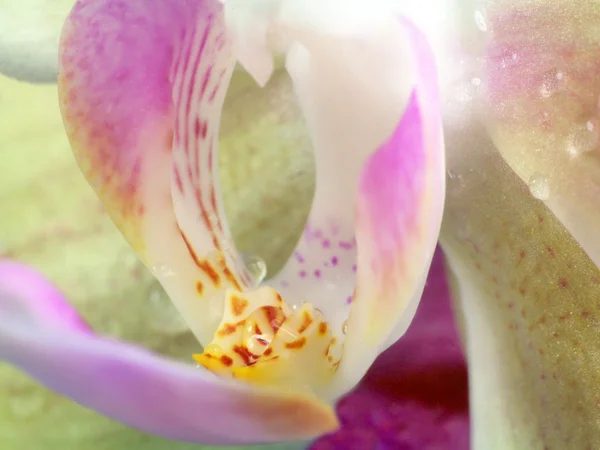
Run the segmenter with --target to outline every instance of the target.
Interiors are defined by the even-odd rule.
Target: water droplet
[[[9,411],[13,418],[20,420],[24,420],[32,418],[41,413],[42,413],[46,402],[43,392],[39,389],[32,388],[31,390],[25,393],[13,394],[9,396],[8,403]]]
[[[218,357],[223,354],[223,350],[222,347],[216,344],[209,344],[204,348],[204,352],[216,356],[214,357]]]
[[[179,313],[173,305],[165,292],[161,289],[155,287],[149,292],[147,301],[148,305],[147,312],[149,317],[149,323],[154,330],[167,334],[174,335],[186,333],[188,331],[188,327]]]
[[[567,142],[567,151],[572,158],[580,155],[580,154],[592,151],[597,148],[599,139],[600,138],[598,121],[595,117],[586,122],[574,126],[569,135]]]
[[[346,335],[348,326],[348,321],[346,318],[342,324],[342,332],[345,336]]]
[[[241,343],[249,350],[251,354],[259,356],[263,354],[271,343],[276,333],[285,321],[286,317],[281,309],[271,306],[264,306],[255,310],[247,317],[243,326]]]
[[[489,29],[488,28],[484,13],[480,10],[476,10],[474,14],[475,21],[477,26],[481,31],[485,32]]]
[[[472,85],[477,87],[481,86],[482,82],[480,78],[475,77],[475,78],[472,79],[471,82]]]
[[[257,255],[249,253],[242,253],[242,258],[244,262],[246,269],[249,273],[253,280],[255,286],[257,286],[263,281],[267,274],[267,266],[265,262],[262,258]]]
[[[530,178],[529,185],[529,189],[533,197],[540,200],[547,200],[550,195],[550,189],[547,177],[541,174],[535,174]]]
[[[170,277],[175,275],[175,273],[171,268],[166,265],[157,265],[151,267],[151,271],[155,277]]]

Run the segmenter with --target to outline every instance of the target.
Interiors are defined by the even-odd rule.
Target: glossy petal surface
[[[54,289],[36,275],[27,272],[26,268],[3,265],[0,282],[4,279],[6,270],[29,282],[26,284],[1,285],[0,308],[3,312],[0,322],[0,358],[17,366],[52,389],[104,414],[134,427],[173,439],[195,442],[219,444],[268,442],[307,439],[333,429],[337,423],[331,409],[314,398],[274,391],[264,391],[227,383],[205,372],[166,360],[133,346],[81,332],[81,324],[73,319],[73,313]],[[57,320],[56,311],[61,311],[62,321]]]

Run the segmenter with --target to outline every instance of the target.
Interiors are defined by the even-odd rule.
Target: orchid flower
[[[0,356],[63,395],[131,426],[173,439],[206,443],[247,443],[307,439],[335,429],[338,423],[330,404],[360,380],[377,356],[404,333],[415,312],[437,242],[443,207],[445,173],[439,97],[433,55],[422,32],[395,8],[385,3],[326,1],[167,1],[83,0],[76,3],[64,25],[60,45],[58,88],[65,127],[80,167],[128,242],[159,280],[199,342],[196,368],[172,362],[130,345],[93,334],[55,295],[40,304],[7,288],[1,297]],[[316,153],[316,192],[304,232],[286,266],[267,282],[249,271],[231,236],[223,208],[216,165],[219,124],[225,95],[236,61],[261,85],[267,83],[274,69],[273,54],[283,55]]]
[[[207,153],[190,151],[189,143],[205,148],[194,131],[199,113],[205,121],[197,124],[216,152],[216,127],[200,98],[185,109],[171,91],[161,97],[152,83],[164,76],[150,57],[169,62],[168,85],[212,98],[216,112],[229,71],[214,89],[212,68],[204,89],[178,72],[193,53],[194,35],[186,34],[183,16],[174,27],[168,19],[178,12],[198,26],[198,17],[183,8],[151,9],[163,35],[179,34],[173,42],[148,32],[148,17],[115,7],[116,2],[80,3],[69,18],[63,35],[59,81],[67,130],[81,165],[130,242],[161,281],[205,348],[198,362],[234,382],[193,374],[225,398],[251,392],[265,405],[286,391],[313,415],[328,411],[317,408],[351,387],[378,353],[404,332],[416,307],[437,230],[443,186],[437,172],[443,169],[437,116],[443,111],[447,189],[440,241],[446,257],[469,366],[473,448],[480,449],[599,448],[598,417],[597,299],[600,276],[594,226],[598,216],[595,204],[598,140],[598,86],[594,74],[600,60],[596,22],[599,9],[597,0],[497,0],[456,2],[457,27],[435,26],[452,20],[435,14],[447,3],[437,0],[429,7],[423,34],[388,4],[359,8],[357,3],[335,7],[332,2],[294,9],[295,3],[227,3],[217,8],[226,39],[220,41],[260,85],[266,83],[272,70],[269,48],[284,56],[314,145],[317,162],[317,190],[308,225],[296,256],[265,287],[249,277],[228,235],[212,173],[199,172],[210,164],[197,164],[196,182],[188,183],[187,160]],[[240,368],[216,330],[223,330],[223,304],[232,306],[231,292],[259,309],[267,292],[280,294],[285,321],[300,310],[338,333],[340,363],[328,373],[328,361],[312,359],[298,351],[284,359],[290,364],[260,372],[261,360]],[[211,313],[189,311],[202,303],[186,301],[184,275],[196,273],[193,259],[183,271],[187,246],[176,237],[185,235],[192,253],[218,270],[220,258],[205,231],[217,229],[216,243],[227,242],[222,260],[240,288],[229,286],[226,296],[202,283],[202,294],[213,306]],[[110,410],[114,397],[99,406],[73,394],[78,384],[58,370],[37,377],[83,403],[140,428],[171,436],[166,418],[160,425],[139,423],[148,416],[124,417]],[[319,247],[336,230],[352,252],[337,256],[333,281],[324,267],[316,268],[325,249]],[[333,300],[344,287],[352,294],[346,317],[332,302],[318,303],[319,293],[330,292]],[[26,354],[27,346],[21,345],[21,360],[7,359],[33,373],[46,362]],[[277,440],[292,436],[270,436],[261,417],[247,440]],[[372,117],[376,123],[395,123],[380,133],[362,131]],[[28,330],[28,342],[38,342],[29,322],[21,320],[12,329]],[[232,358],[231,370],[213,365],[219,354]],[[198,216],[198,204],[213,205],[205,224]],[[193,73],[207,74],[206,60],[199,57]],[[137,40],[135,53],[127,53],[124,36]],[[15,346],[15,332],[1,324],[0,330]],[[131,155],[142,148],[147,171]],[[322,229],[328,215],[343,226]],[[45,345],[49,354],[62,354],[64,347]],[[173,66],[166,55],[188,55]],[[106,342],[88,333],[82,342]],[[230,408],[231,420],[242,420],[238,409]],[[198,187],[198,203],[185,196]],[[349,158],[329,150],[347,147]],[[391,278],[383,276],[382,267],[395,269]],[[403,29],[401,40],[385,33]],[[360,138],[379,135],[370,146]],[[423,140],[408,141],[407,129]],[[393,152],[399,160],[378,159]],[[352,272],[353,263],[357,266],[355,293]],[[205,416],[193,430],[203,431]],[[39,73],[26,77],[34,81],[43,78]],[[117,159],[114,145],[124,146]],[[211,42],[208,32],[202,55]],[[353,12],[342,20],[341,10]]]

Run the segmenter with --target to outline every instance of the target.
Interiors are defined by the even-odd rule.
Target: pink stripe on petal
[[[63,118],[72,147],[82,170],[128,241],[155,274],[196,336],[205,344],[209,341],[221,317],[213,312],[221,310],[227,287],[240,287],[247,278],[231,240],[221,204],[215,167],[219,119],[224,96],[235,61],[225,26],[221,2],[214,0],[148,0],[140,3],[123,0],[79,0],[67,21],[61,41],[59,88]]]
[[[444,149],[441,131],[441,110],[433,55],[422,33],[406,20],[402,21],[412,48],[418,80],[404,113],[393,134],[378,150],[367,159],[359,179],[356,207],[357,283],[348,325],[348,330],[340,374],[344,379],[357,381],[380,351],[402,335],[414,316],[436,245],[442,216],[445,184]]]

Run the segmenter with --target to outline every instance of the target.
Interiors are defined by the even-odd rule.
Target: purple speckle
[[[331,263],[334,267],[335,266],[337,265],[339,261],[338,262],[338,258],[339,257],[335,256],[331,258]]]
[[[357,266],[358,265],[354,264],[352,266],[352,271],[355,272],[357,271]]]
[[[331,247],[331,243],[330,240],[326,239],[324,240],[323,240],[322,244],[323,248],[327,249]]]
[[[353,245],[352,242],[344,241],[339,241],[339,244],[338,242],[339,247],[343,249],[348,250],[352,249]]]
[[[304,257],[298,252],[296,252],[294,253],[295,257],[299,263],[304,263],[305,261]]]
[[[313,237],[318,239],[322,238],[323,233],[322,232],[321,230],[316,230],[315,232],[314,230]]]
[[[280,284],[282,288],[283,286],[284,288],[289,286],[289,283],[288,282],[284,280],[283,282],[282,280]]]
[[[352,302],[352,296],[348,296],[346,300],[347,305],[348,304],[351,304]]]
[[[321,276],[321,271],[317,269],[317,270],[314,271],[314,276],[318,278],[322,277]]]
[[[299,273],[299,275],[301,278],[305,278],[307,274],[305,270],[301,270]]]

